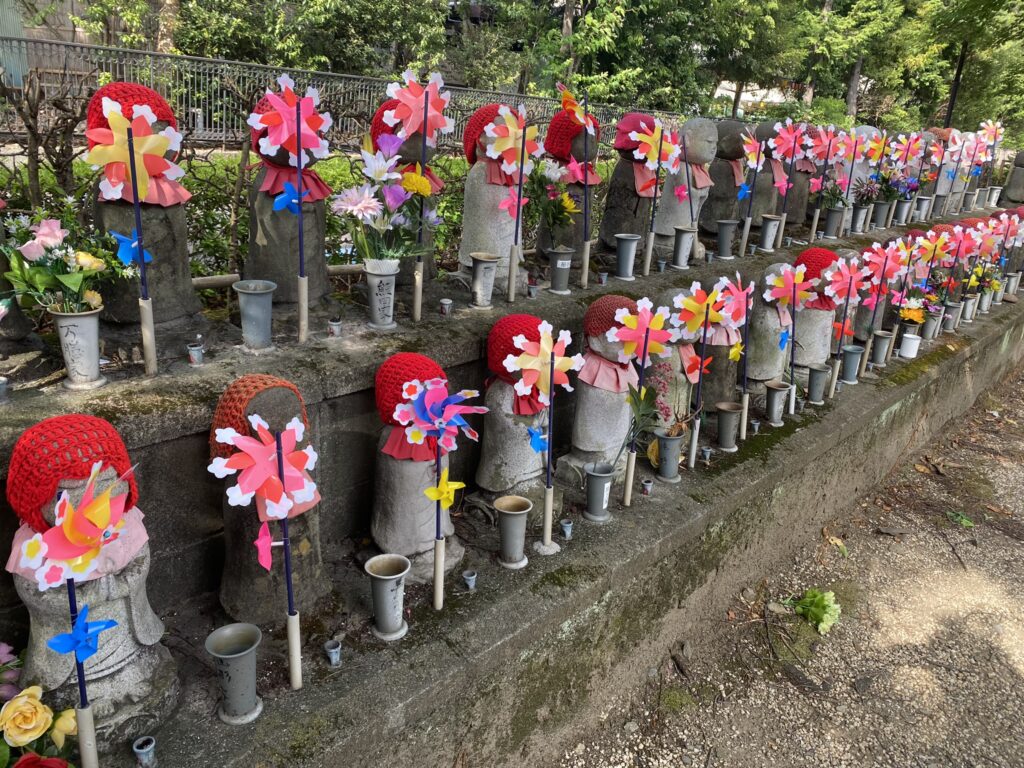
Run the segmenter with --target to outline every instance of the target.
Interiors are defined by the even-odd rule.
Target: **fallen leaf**
[[[830,536],[828,540],[832,544],[839,550],[843,557],[849,557],[848,550],[844,543],[840,538],[834,536]]]
[[[915,464],[914,466],[916,470],[920,473],[930,474],[932,471],[928,466],[921,464]]]

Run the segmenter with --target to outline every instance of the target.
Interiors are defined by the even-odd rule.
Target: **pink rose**
[[[26,260],[30,262],[34,262],[40,258],[45,253],[45,249],[38,239],[34,239],[18,247],[18,249]]]
[[[68,234],[68,230],[60,228],[61,221],[54,219],[44,219],[39,224],[32,227],[31,230],[36,233],[36,240],[45,248],[52,248],[60,245]]]

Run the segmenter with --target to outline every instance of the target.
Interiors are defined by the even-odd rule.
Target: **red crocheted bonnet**
[[[382,103],[375,113],[371,121],[370,131],[370,135],[373,145],[375,151],[379,149],[377,142],[378,138],[383,134],[395,134],[395,128],[387,124],[384,120],[384,112],[398,107],[401,103],[396,99],[389,99]]]
[[[571,148],[572,142],[583,130],[583,126],[576,121],[569,111],[561,110],[553,116],[544,139],[544,147],[548,154],[555,158],[564,162],[569,162],[571,155]],[[596,143],[600,138],[600,126],[595,119],[595,134],[591,141]]]
[[[465,155],[470,164],[474,164],[477,160],[476,152],[478,139],[486,126],[492,122],[498,115],[501,105],[497,103],[492,103],[479,108],[471,115],[466,124],[463,135],[463,146]]]
[[[818,247],[811,247],[801,252],[795,261],[794,266],[805,266],[806,270],[805,275],[805,279],[820,279],[822,271],[828,268],[839,259],[838,254],[829,249]]]
[[[521,352],[513,345],[512,338],[521,334],[529,341],[535,342],[540,340],[539,326],[542,321],[539,317],[527,314],[512,314],[499,319],[490,330],[487,340],[487,361],[490,372],[505,382],[512,384],[517,380],[516,374],[511,373],[504,367],[504,360],[510,355],[518,356]]]
[[[27,429],[19,438],[12,451],[7,478],[7,500],[19,518],[37,532],[44,532],[50,528],[43,516],[43,508],[54,500],[60,480],[86,480],[95,461],[103,461],[105,466],[112,466],[120,476],[132,467],[125,444],[113,426],[104,419],[84,414],[69,414],[46,419]],[[139,495],[134,474],[127,478],[129,489],[126,510],[135,506]]]
[[[927,233],[919,229],[909,229],[904,233],[903,239],[913,242],[920,237],[925,237]]]
[[[632,314],[636,314],[637,310],[636,301],[624,296],[612,294],[608,294],[597,299],[589,305],[583,319],[583,327],[585,336],[604,336],[607,331],[618,324],[614,316],[619,308],[625,308]]]
[[[247,418],[247,411],[250,401],[257,395],[272,388],[283,388],[291,391],[299,402],[301,420],[308,428],[309,424],[305,404],[297,387],[289,381],[265,374],[247,374],[237,379],[228,385],[218,402],[214,414],[209,438],[211,458],[230,456],[234,451],[234,447],[216,441],[216,430],[230,427],[242,434],[253,434],[251,426]]]
[[[422,354],[402,352],[391,356],[378,368],[375,378],[375,399],[381,421],[388,425],[399,426],[393,415],[396,406],[403,401],[402,388],[404,384],[415,379],[424,381],[435,378],[448,378],[439,364]]]
[[[103,112],[102,105],[104,97],[120,103],[122,114],[131,121],[134,105],[148,105],[158,120],[166,123],[177,130],[177,124],[172,110],[168,103],[158,92],[141,84],[126,82],[114,82],[101,87],[92,95],[87,108],[87,129],[108,128],[109,124]],[[91,140],[87,143],[90,149],[96,144]]]
[[[986,222],[986,218],[971,217],[962,219],[957,222],[961,227],[968,228],[974,228]]]
[[[616,150],[635,150],[639,145],[639,141],[629,138],[629,133],[646,128],[654,128],[654,118],[650,115],[643,113],[633,112],[627,114],[617,123],[615,140],[613,145]]]
[[[931,228],[933,232],[941,234],[944,233],[950,235],[952,235],[954,231],[954,225],[945,223],[941,223],[935,225]]]

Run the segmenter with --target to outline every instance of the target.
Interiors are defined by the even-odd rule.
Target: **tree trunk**
[[[573,34],[573,30],[576,2],[576,0],[565,0],[563,13],[562,26],[562,43],[560,51],[564,59],[568,60],[568,65],[566,75],[567,80],[571,83],[576,63],[571,39]]]
[[[943,127],[950,128],[952,124],[953,115],[969,45],[968,41],[964,40],[962,43],[950,92],[949,101]]]
[[[863,54],[857,57],[853,66],[848,83],[846,99],[846,114],[855,117],[857,113],[857,106],[859,91],[859,84],[863,60]]]
[[[162,53],[171,53],[174,49],[173,35],[177,26],[180,7],[180,0],[160,0],[158,19],[158,27],[156,45],[156,51]]]
[[[731,118],[735,118],[737,117],[741,101],[742,94],[745,86],[745,82],[741,81],[735,84],[736,86],[732,106]]]

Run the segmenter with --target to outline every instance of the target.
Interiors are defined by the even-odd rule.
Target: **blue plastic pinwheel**
[[[130,237],[112,231],[110,234],[114,237],[118,244],[117,257],[125,266],[129,266],[134,263],[139,264],[139,239],[137,230],[133,229]],[[146,263],[152,262],[152,255],[148,250],[144,250],[144,258]]]
[[[545,453],[548,449],[548,439],[543,429],[527,427],[530,438],[530,447],[537,453]]]
[[[956,174],[956,170],[954,169],[950,169],[946,171],[947,178],[951,181],[955,179]]]
[[[750,186],[744,182],[740,187],[737,196],[738,200],[743,200],[750,196],[751,192]]]
[[[869,179],[873,181],[878,181],[879,179],[879,175],[877,172],[875,173],[870,174]]]
[[[971,176],[974,177],[980,176],[982,174],[982,170],[981,166],[973,166],[970,173]]]
[[[117,621],[109,620],[94,622],[87,621],[89,605],[83,605],[70,633],[58,634],[47,641],[47,645],[50,649],[62,654],[74,653],[78,662],[83,662],[98,651],[99,633],[117,627]]]
[[[286,210],[296,215],[299,213],[298,190],[291,182],[285,182],[283,186],[283,191],[274,198],[273,210],[277,211]],[[309,190],[303,190],[302,197],[304,198],[309,195]]]
[[[779,346],[780,350],[785,350],[788,344],[790,337],[790,329],[786,328],[781,331],[779,342]]]

